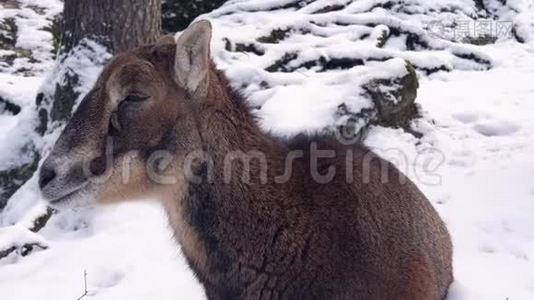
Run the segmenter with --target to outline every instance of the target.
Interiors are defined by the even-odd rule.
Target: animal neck
[[[210,77],[210,88],[206,104],[201,106],[201,111],[197,115],[202,117],[197,118],[204,149],[212,154],[221,154],[225,155],[229,152],[238,151],[246,152],[255,150],[273,154],[281,150],[281,144],[277,142],[274,138],[264,133],[259,127],[256,119],[250,111],[250,109],[242,97],[232,89],[223,73],[213,68]]]
[[[286,147],[276,139],[265,133],[261,130],[245,101],[239,95],[233,91],[224,75],[213,67],[210,77],[210,87],[207,100],[197,107],[198,111],[196,112],[198,129],[202,145],[202,149],[207,155],[211,161],[211,180],[217,185],[223,184],[246,193],[257,187],[257,183],[265,185],[265,180],[270,181],[280,173],[283,168],[285,155],[287,151]],[[243,178],[248,182],[243,182]]]
[[[219,230],[220,223],[238,227],[244,225],[234,224],[235,219],[230,216],[252,214],[258,205],[269,205],[266,200],[278,187],[271,183],[273,179],[282,172],[285,161],[285,146],[261,131],[245,103],[231,90],[222,74],[213,71],[211,75],[212,81],[207,100],[191,107],[191,115],[195,116],[196,130],[202,146],[201,152],[206,155],[207,159],[190,166],[195,180],[183,180],[169,195],[164,203],[177,239],[179,240],[192,266],[198,271],[206,268],[225,269],[217,263],[208,263],[210,253],[221,253],[219,248],[222,244],[221,237],[213,234]],[[280,196],[284,191],[278,190]],[[269,183],[264,182],[265,177]],[[234,212],[229,214],[223,212]]]

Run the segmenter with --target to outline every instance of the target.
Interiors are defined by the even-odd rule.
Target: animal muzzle
[[[44,162],[40,169],[38,182],[43,198],[51,203],[58,202],[74,197],[79,192],[89,183],[89,178],[84,173],[83,163],[69,161],[67,158],[62,160],[50,155]]]

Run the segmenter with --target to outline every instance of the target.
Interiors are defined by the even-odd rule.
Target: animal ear
[[[204,97],[207,93],[208,78],[210,63],[210,45],[212,33],[212,27],[210,21],[200,21],[193,24],[182,33],[177,42],[176,54],[174,68],[176,81],[190,93],[194,94],[201,93]]]

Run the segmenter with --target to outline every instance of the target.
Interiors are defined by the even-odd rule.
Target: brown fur
[[[122,120],[124,127],[116,136],[114,171],[124,161],[125,153],[135,150],[140,154],[133,164],[133,183],[121,185],[120,172],[115,171],[107,182],[87,188],[102,202],[156,195],[161,199],[168,214],[172,228],[192,269],[205,287],[209,299],[443,299],[452,280],[452,246],[446,227],[430,203],[414,184],[390,164],[384,162],[362,145],[343,146],[330,137],[298,137],[289,141],[275,138],[261,131],[243,101],[230,89],[225,76],[210,63],[206,95],[202,97],[181,87],[173,78],[173,60],[177,45],[167,42],[155,46],[145,46],[115,58],[103,72],[92,94],[80,106],[55,149],[92,149],[97,152],[90,157],[101,157],[105,151],[103,139],[110,133],[110,115],[117,107],[110,98],[123,97],[132,86],[151,96],[131,120]],[[267,184],[263,184],[259,160],[251,160],[249,183],[240,179],[245,166],[237,164],[230,183],[223,182],[223,164],[226,154],[237,151],[260,151],[265,154],[267,165]],[[161,173],[177,175],[177,181],[171,185],[151,184],[143,167],[150,153],[162,149],[173,152],[173,162]],[[335,150],[336,157],[319,159],[319,169],[322,175],[333,165],[338,171],[330,182],[323,184],[317,182],[310,173],[310,158],[313,154],[313,142],[321,149]],[[202,150],[213,158],[213,167],[205,161],[194,162],[192,172],[203,180],[191,183],[183,174],[185,155],[195,150]],[[293,174],[287,182],[277,183],[275,178],[283,174],[288,153],[300,149],[305,156],[293,161]],[[72,137],[73,128],[96,138],[92,141]],[[389,167],[390,178],[403,178],[383,183],[381,169],[384,165]],[[362,164],[367,161],[371,163],[368,183],[361,180],[364,176]],[[346,171],[346,156],[350,152],[354,155],[353,165]],[[347,183],[348,171],[354,182]],[[44,189],[48,180],[41,180]]]

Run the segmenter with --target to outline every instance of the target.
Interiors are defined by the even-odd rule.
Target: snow
[[[0,292],[6,300],[33,299],[38,296],[43,299],[76,299],[84,293],[84,271],[87,272],[88,295],[97,299],[177,299],[204,299],[204,294],[202,289],[186,266],[173,243],[170,232],[166,228],[166,219],[161,209],[151,203],[139,203],[115,207],[101,208],[96,211],[71,213],[54,218],[41,234],[46,238],[50,248],[21,259],[15,264],[0,266]]]
[[[372,78],[406,75],[403,58],[425,67],[445,65],[450,72],[439,72],[429,75],[419,72],[420,86],[417,102],[422,108],[423,117],[414,122],[414,127],[424,135],[419,139],[401,129],[371,127],[366,143],[375,151],[398,165],[424,192],[445,220],[453,238],[455,282],[451,288],[449,300],[504,299],[534,299],[534,155],[534,85],[534,42],[521,44],[509,39],[500,39],[495,45],[479,46],[457,44],[454,39],[428,39],[439,49],[408,51],[402,38],[390,39],[383,49],[375,47],[382,26],[370,28],[356,24],[348,26],[329,26],[309,25],[301,15],[335,4],[346,4],[347,0],[319,0],[299,11],[292,9],[270,13],[253,11],[289,1],[235,0],[207,17],[215,19],[214,58],[232,80],[232,84],[246,95],[260,119],[262,128],[280,135],[319,131],[338,122],[334,115],[336,106],[345,101],[354,111],[371,105],[367,99],[360,96],[361,84]],[[76,299],[84,293],[84,270],[87,274],[88,299],[204,299],[203,290],[188,267],[173,240],[161,207],[149,201],[78,211],[60,212],[38,235],[28,231],[35,216],[47,209],[39,198],[35,175],[11,200],[0,217],[0,251],[27,242],[37,242],[48,247],[24,257],[16,253],[0,263],[0,297],[7,299]],[[473,2],[465,0],[428,1],[408,0],[402,2],[413,10],[412,17],[401,12],[389,14],[383,8],[374,8],[376,13],[355,17],[349,13],[364,12],[383,0],[360,0],[352,2],[342,12],[332,12],[310,17],[327,22],[381,20],[385,25],[398,24],[418,32],[431,20],[445,21],[452,17],[473,18]],[[0,163],[13,156],[15,137],[29,131],[35,96],[45,78],[44,69],[52,70],[52,57],[45,58],[36,65],[36,76],[23,76],[8,68],[0,71],[0,97],[6,97],[22,106],[23,110],[18,116],[0,115]],[[350,69],[322,72],[312,69],[303,69],[288,73],[264,71],[283,52],[304,48],[301,62],[324,55],[330,57],[352,53],[356,57],[381,55],[390,59],[383,62],[373,62]],[[281,44],[262,44],[264,55],[226,51],[223,38],[228,37],[234,42],[247,42],[269,34],[272,29],[298,25],[311,31],[312,35],[294,33]],[[86,92],[106,59],[105,51],[88,41],[89,47],[80,50],[68,65],[77,68],[85,68],[81,93]],[[489,1],[505,20],[514,20],[525,38],[534,36],[532,24],[534,9],[529,1],[507,0],[508,7]],[[491,61],[492,69],[456,57],[451,53],[471,53]],[[19,39],[20,45],[47,50],[43,36],[36,35],[34,40]],[[57,10],[57,1],[37,1],[48,7],[47,14]],[[43,143],[49,146],[58,134],[57,130],[45,137]],[[438,14],[440,4],[444,8],[457,7],[456,12]],[[358,41],[361,34],[372,34],[366,42]],[[229,14],[237,7],[248,12]],[[38,15],[31,15],[33,22],[40,24]],[[46,78],[50,83],[63,78]],[[2,9],[0,15],[14,12]],[[26,0],[25,4],[38,3]]]
[[[0,98],[8,99],[15,104],[20,105],[22,109],[20,113],[16,116],[8,114],[0,114],[0,168],[10,164],[15,160],[20,159],[20,155],[18,151],[29,139],[34,137],[33,128],[33,116],[35,108],[34,104],[37,91],[43,81],[42,77],[32,76],[28,77],[10,74],[0,73]]]
[[[277,134],[293,135],[303,131],[316,132],[343,123],[343,118],[336,114],[336,104],[345,103],[354,115],[370,107],[370,99],[357,89],[369,78],[390,78],[403,75],[398,72],[391,72],[384,76],[381,72],[390,65],[389,60],[401,58],[408,61],[421,73],[431,73],[437,70],[486,70],[492,67],[493,60],[477,47],[460,43],[457,39],[439,35],[427,28],[431,22],[437,22],[449,30],[455,30],[455,24],[445,25],[447,20],[435,11],[454,8],[450,14],[456,19],[465,20],[473,24],[477,17],[473,1],[449,0],[437,5],[418,0],[402,1],[300,1],[300,5],[290,5],[285,9],[278,9],[295,1],[281,1],[231,1],[221,8],[201,18],[210,20],[214,25],[213,56],[218,66],[224,70],[234,86],[249,98],[261,120],[263,127]],[[314,62],[320,61],[351,60],[355,66],[342,68]],[[384,31],[393,35],[380,47],[379,39]],[[376,6],[397,3],[390,11]],[[420,9],[409,15],[405,13],[406,6]],[[285,97],[294,99],[289,108],[283,105]],[[331,10],[337,4],[347,5],[343,8]],[[414,43],[407,50],[407,38]],[[279,61],[289,60],[279,66]],[[242,50],[242,48],[253,48],[254,50]],[[405,68],[396,68],[403,73]],[[511,37],[502,35],[503,40]],[[521,6],[521,11],[529,10]],[[294,108],[298,106],[298,113]]]

